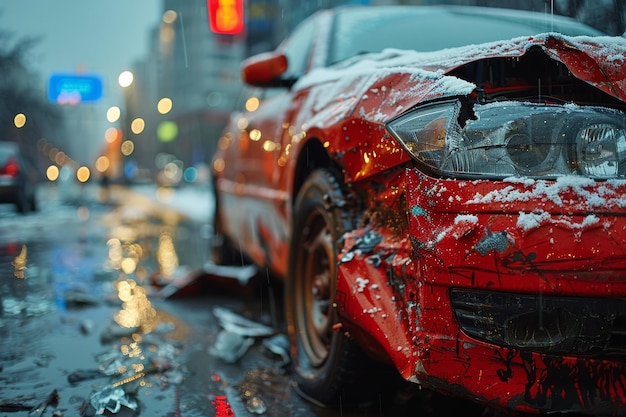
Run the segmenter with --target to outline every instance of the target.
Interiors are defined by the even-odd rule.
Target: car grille
[[[617,356],[622,360],[626,360],[626,299],[609,299],[549,296],[534,294],[503,293],[477,290],[453,289],[450,294],[455,316],[462,330],[471,337],[495,344],[512,348],[569,355]]]

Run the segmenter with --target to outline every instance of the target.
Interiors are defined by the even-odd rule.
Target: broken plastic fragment
[[[209,347],[208,352],[213,355],[221,359],[227,363],[235,363],[244,355],[254,342],[254,340],[250,338],[237,333],[234,333],[227,330],[223,330],[218,333],[216,341],[213,345]]]
[[[96,411],[96,414],[103,414],[107,410],[113,413],[118,413],[123,406],[132,410],[136,410],[137,406],[137,402],[126,394],[123,388],[119,387],[107,387],[102,390],[95,393],[90,397],[90,403]]]
[[[368,231],[368,232],[364,234],[361,238],[359,238],[352,249],[353,250],[359,249],[363,253],[368,253],[372,251],[383,239],[381,235],[372,231]]]
[[[212,312],[218,320],[222,328],[232,333],[235,333],[243,336],[256,337],[265,337],[273,335],[275,333],[274,329],[270,327],[245,318],[239,315],[238,315],[227,309],[219,307],[215,307]]]
[[[289,364],[291,360],[289,352],[290,344],[289,340],[287,336],[283,334],[278,334],[263,341],[263,346],[271,352],[276,355],[281,357],[282,361],[281,365],[285,366]]]
[[[265,403],[261,398],[257,396],[252,396],[246,403],[246,408],[250,413],[257,414],[263,414],[267,411],[267,407]]]

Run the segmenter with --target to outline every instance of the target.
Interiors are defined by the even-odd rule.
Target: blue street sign
[[[102,98],[103,90],[103,83],[101,78],[96,75],[55,74],[50,76],[48,83],[48,101],[60,104],[69,104],[92,103],[96,102]]]

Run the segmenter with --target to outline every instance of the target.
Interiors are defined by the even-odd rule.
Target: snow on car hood
[[[357,109],[353,106],[364,97],[377,81],[404,74],[417,87],[412,91],[404,91],[403,95],[413,94],[415,103],[430,98],[467,95],[477,87],[472,83],[447,74],[456,68],[477,60],[499,57],[521,57],[532,48],[541,48],[549,57],[565,64],[574,76],[621,100],[626,101],[626,39],[621,37],[566,36],[556,33],[546,33],[530,37],[523,37],[477,45],[472,45],[433,52],[421,52],[392,49],[386,49],[381,52],[357,56],[331,67],[315,69],[298,81],[293,87],[297,90],[318,86],[317,92],[313,92],[312,113],[328,119],[328,114],[323,110],[332,107],[335,118],[340,118]],[[381,122],[403,110],[402,106],[381,110],[376,114],[369,114],[367,118],[373,118]],[[338,101],[343,104],[338,108]]]

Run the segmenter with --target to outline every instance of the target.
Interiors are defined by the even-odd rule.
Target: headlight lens
[[[551,178],[564,175],[582,175],[599,179],[619,178],[626,176],[626,115],[616,110],[599,107],[585,107],[573,105],[546,105],[516,102],[502,102],[484,105],[474,105],[474,118],[466,120],[464,127],[459,124],[461,105],[459,101],[449,101],[423,106],[388,123],[387,128],[400,142],[416,161],[435,174],[452,177],[485,177],[502,178],[510,176],[526,176],[544,178]]]

